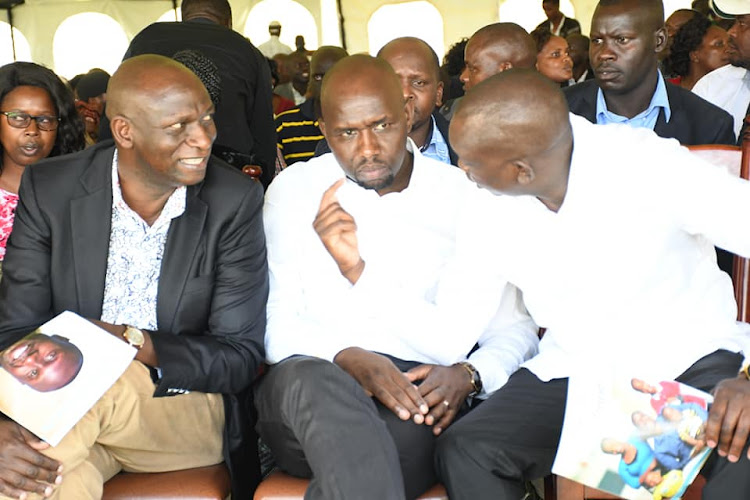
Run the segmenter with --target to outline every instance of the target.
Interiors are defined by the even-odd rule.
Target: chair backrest
[[[722,145],[707,145],[687,146],[693,153],[717,165],[725,168],[731,173],[750,180],[750,140],[743,141],[742,147]],[[732,276],[738,309],[738,320],[745,322],[750,322],[750,259],[735,256]],[[737,230],[748,230],[745,228],[737,228]]]

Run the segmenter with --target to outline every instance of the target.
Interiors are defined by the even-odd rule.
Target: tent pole
[[[344,19],[342,7],[342,0],[337,0],[338,15],[340,32],[342,47],[345,50],[347,50],[346,36],[345,34]]]
[[[11,40],[12,44],[13,56],[13,60],[16,61],[17,59],[16,48],[13,25],[12,7],[8,6],[7,11],[8,23],[10,27]]]

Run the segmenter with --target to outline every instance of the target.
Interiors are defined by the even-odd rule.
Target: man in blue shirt
[[[377,57],[387,61],[399,77],[405,98],[412,105],[412,126],[409,136],[420,149],[423,155],[448,164],[457,164],[457,157],[450,147],[448,136],[448,120],[435,110],[442,104],[443,84],[440,78],[438,57],[432,48],[421,39],[410,37],[403,37],[392,40],[379,51]]]
[[[706,144],[735,144],[731,118],[727,113],[688,91],[665,81],[658,69],[658,54],[666,48],[668,36],[664,27],[664,8],[661,0],[601,0],[594,13],[591,31],[590,60],[596,79],[566,89],[565,93],[571,111],[599,124],[621,123],[652,129],[660,137],[675,138],[685,145]]]

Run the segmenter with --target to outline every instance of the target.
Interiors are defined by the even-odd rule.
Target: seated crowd
[[[561,14],[558,0],[541,2],[548,19],[531,33],[511,22],[484,25],[466,40],[459,96],[433,48],[416,37],[391,40],[373,57],[325,45],[309,55],[304,47],[271,61],[232,28],[228,0],[182,0],[182,22],[152,24],[136,35],[113,76],[97,68],[66,83],[42,65],[17,62],[0,68],[0,349],[0,367],[12,366],[21,382],[54,391],[61,375],[52,354],[15,346],[17,341],[62,311],[73,311],[137,349],[134,362],[56,447],[0,413],[0,498],[99,499],[105,483],[120,472],[161,472],[227,463],[233,499],[249,499],[262,479],[258,439],[282,471],[310,480],[305,499],[414,499],[439,482],[452,499],[520,499],[535,493],[529,483],[550,474],[562,432],[569,378],[613,364],[713,392],[704,442],[715,449],[704,467],[704,500],[745,499],[750,491],[750,325],[739,323],[729,270],[733,253],[750,258],[750,232],[741,230],[750,211],[750,183],[714,168],[682,146],[737,144],[750,99],[750,7],[740,0],[712,0],[713,13],[734,20],[727,30],[696,9],[666,22],[662,0],[599,0],[586,38],[578,22]],[[281,27],[273,21],[271,31],[275,48]],[[634,476],[635,488],[657,484]],[[626,455],[629,449],[615,442],[612,453]],[[285,96],[287,110],[273,114]]]

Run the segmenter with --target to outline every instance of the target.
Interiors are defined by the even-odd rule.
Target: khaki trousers
[[[153,398],[154,387],[147,366],[134,360],[120,378],[73,428],[56,447],[43,451],[63,464],[63,482],[55,489],[52,498],[56,500],[100,500],[102,495],[103,483],[122,470],[130,472],[160,472],[212,465],[223,462],[222,441],[224,425],[224,411],[222,395],[194,392],[171,397]],[[42,497],[30,494],[29,499]]]

